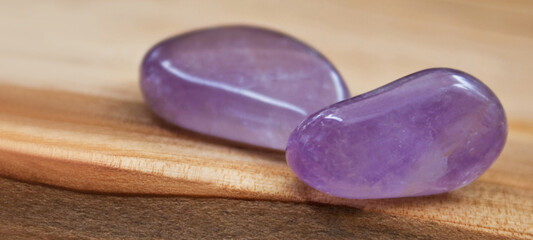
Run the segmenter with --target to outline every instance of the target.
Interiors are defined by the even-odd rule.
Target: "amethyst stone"
[[[359,199],[389,198],[437,194],[463,187],[476,179],[487,170],[503,149],[507,133],[507,124],[503,108],[498,99],[488,87],[471,75],[456,70],[439,68],[421,71],[407,76],[365,94],[337,103],[310,116],[299,125],[290,136],[286,154],[288,164],[300,179],[315,189],[339,197]]]
[[[182,127],[198,132],[254,145],[281,150],[285,149],[290,133],[308,115],[326,106],[349,97],[349,93],[340,75],[328,60],[315,50],[295,39],[281,33],[259,28],[243,26],[231,26],[214,28],[196,31],[170,38],[154,46],[145,56],[141,70],[141,86],[146,102],[153,112],[168,121]]]

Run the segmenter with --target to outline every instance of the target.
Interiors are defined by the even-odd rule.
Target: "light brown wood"
[[[0,235],[4,239],[137,239],[297,239],[372,239],[380,240],[415,239],[512,239],[514,238],[436,223],[430,220],[417,220],[345,207],[316,204],[307,204],[270,201],[252,201],[218,198],[195,198],[180,196],[124,196],[97,194],[86,194],[34,184],[28,184],[0,177]]]
[[[520,238],[533,238],[533,98],[531,94],[533,70],[529,65],[533,56],[533,3],[525,1],[401,1],[337,1],[333,2],[307,1],[188,1],[170,2],[110,1],[72,2],[17,1],[3,3],[0,9],[0,29],[3,35],[0,39],[0,175],[82,191],[97,192],[201,196],[325,203],[350,206],[416,221],[428,221],[497,235]],[[473,74],[489,85],[502,100],[510,122],[510,131],[507,145],[502,155],[485,175],[471,185],[450,193],[431,197],[379,200],[347,200],[327,196],[309,188],[297,180],[285,163],[283,153],[249,147],[201,135],[167,125],[152,115],[143,103],[138,86],[138,65],[143,54],[152,44],[165,37],[195,28],[230,23],[248,23],[274,28],[291,34],[318,48],[336,64],[354,93],[365,92],[407,74],[427,67],[442,66],[457,68]]]

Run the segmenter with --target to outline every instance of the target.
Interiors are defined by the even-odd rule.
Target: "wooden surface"
[[[120,196],[93,194],[86,194],[36,185],[0,178],[0,238],[5,239],[152,239],[345,239],[482,239],[515,239],[464,228],[460,228],[425,220],[416,220],[379,213],[363,211],[354,208],[314,204],[300,204],[279,202],[251,201],[217,198],[208,198],[136,196]]]
[[[1,176],[86,192],[199,196],[294,202],[313,202],[357,207],[370,217],[393,219],[421,227],[420,236],[427,233],[429,226],[497,237],[533,238],[533,117],[531,87],[533,48],[533,1],[507,1],[192,1],[162,2],[120,1],[10,1],[3,2],[0,11],[0,167]],[[297,180],[285,163],[283,153],[249,147],[201,135],[167,125],[152,115],[143,103],[138,86],[138,65],[143,54],[152,44],[170,35],[201,27],[232,23],[246,23],[269,27],[289,33],[316,47],[337,66],[353,93],[362,93],[420,69],[438,66],[458,68],[479,77],[497,93],[506,109],[510,124],[508,143],[502,155],[485,175],[468,187],[446,194],[429,197],[380,200],[345,200],[327,196],[309,188]],[[23,219],[12,220],[27,197],[1,187],[2,199],[11,210],[0,210],[1,221],[7,224],[0,231],[19,232]],[[5,185],[31,188],[45,199],[79,199],[83,201],[109,201],[107,196],[80,194],[17,183]],[[222,201],[228,206],[248,201],[178,198],[190,205],[207,205]],[[276,203],[276,207],[298,206],[308,210],[308,205],[285,205]],[[333,212],[358,211],[331,207]],[[117,201],[134,201],[129,198],[112,196]],[[320,215],[305,214],[301,217],[316,218]],[[346,218],[352,225],[355,218]],[[64,212],[73,211],[65,206]]]

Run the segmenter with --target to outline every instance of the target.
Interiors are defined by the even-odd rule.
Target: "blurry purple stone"
[[[285,149],[289,135],[300,122],[310,114],[326,106],[349,97],[349,93],[339,74],[329,61],[316,51],[299,41],[286,35],[265,29],[243,26],[231,26],[206,29],[175,36],[156,45],[146,55],[141,68],[141,88],[147,104],[153,112],[168,121],[182,127],[198,132],[254,145],[281,150]]]
[[[290,136],[286,154],[288,164],[301,180],[317,190],[339,197],[361,199],[390,198],[436,194],[450,191],[464,186],[472,182],[485,172],[502,151],[507,135],[507,124],[503,108],[498,99],[488,87],[471,75],[451,69],[429,69],[412,74],[365,94],[337,103],[310,116],[299,125]]]

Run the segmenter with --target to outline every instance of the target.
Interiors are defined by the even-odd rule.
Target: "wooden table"
[[[0,6],[0,174],[0,234],[9,238],[246,238],[318,238],[490,238],[533,239],[533,82],[533,1],[385,1],[89,1],[57,1],[5,1]],[[194,133],[167,125],[151,114],[144,104],[138,86],[138,67],[143,54],[156,42],[171,35],[202,27],[238,23],[264,26],[288,33],[316,47],[337,66],[354,94],[362,93],[421,69],[440,66],[460,69],[479,77],[496,92],[505,107],[510,125],[508,142],[502,155],[482,177],[467,187],[450,193],[429,197],[377,200],[347,200],[324,195],[299,182],[286,165],[283,153],[248,147]]]

